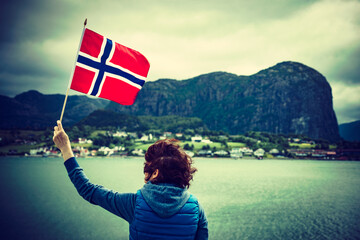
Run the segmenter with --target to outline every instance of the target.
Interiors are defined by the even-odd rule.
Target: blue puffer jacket
[[[184,189],[173,186],[169,184],[161,185],[151,184],[150,181],[147,185],[146,183],[143,188],[137,192],[134,219],[130,225],[130,240],[145,239],[177,239],[182,240],[191,239],[195,239],[199,220],[199,205],[197,200],[194,196],[190,194]]]

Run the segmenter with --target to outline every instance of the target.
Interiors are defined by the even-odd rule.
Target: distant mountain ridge
[[[141,90],[135,103],[131,106],[123,106],[106,100],[89,98],[85,96],[69,96],[64,117],[64,125],[73,125],[97,109],[105,109],[125,114],[138,116],[143,115],[158,116],[175,115],[185,117],[199,117],[210,130],[222,130],[231,134],[240,134],[249,131],[262,131],[287,134],[291,133],[302,134],[315,138],[321,138],[336,141],[340,140],[338,125],[333,108],[331,88],[325,77],[313,69],[297,62],[283,62],[250,76],[241,76],[224,72],[215,72],[180,81],[169,79],[163,79],[153,82],[147,82]],[[44,95],[34,91],[30,91],[12,98],[0,96],[1,107],[0,112],[1,119],[0,128],[25,127],[40,127],[51,126],[59,118],[64,96],[60,95]]]
[[[358,121],[356,121],[348,123],[340,124],[339,127],[340,134],[342,138],[348,141],[360,141],[360,120]]]
[[[61,112],[65,96],[60,94],[45,95],[35,90],[31,90],[20,94],[12,98],[4,96],[0,96],[0,129],[9,129],[13,128],[28,129],[42,129],[48,127],[53,126],[60,117]],[[63,123],[66,126],[72,125],[84,118],[97,109],[104,109],[109,102],[108,100],[90,98],[86,96],[69,96],[64,114]]]

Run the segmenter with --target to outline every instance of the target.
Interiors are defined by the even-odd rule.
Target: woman
[[[145,185],[135,193],[120,193],[112,191],[98,185],[92,184],[85,175],[83,170],[78,164],[73,154],[68,136],[63,129],[60,120],[54,128],[54,142],[61,152],[65,161],[64,163],[70,178],[80,195],[86,200],[93,204],[98,205],[124,219],[129,223],[130,234],[129,239],[208,239],[208,235],[207,220],[203,209],[195,197],[187,191],[194,173],[198,170],[191,166],[192,162],[191,158],[176,144],[176,140],[161,140],[150,146],[145,155],[144,173],[145,175]]]

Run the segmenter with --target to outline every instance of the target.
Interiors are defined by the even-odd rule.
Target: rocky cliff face
[[[252,84],[245,90],[245,95],[252,96],[258,101],[255,113],[252,119],[252,129],[261,126],[262,130],[278,133],[294,133],[303,134],[311,137],[328,139],[334,141],[339,140],[339,132],[336,117],[333,108],[331,88],[325,78],[319,73],[313,69],[301,64],[292,62],[284,62],[273,67],[262,71],[253,76]]]
[[[321,138],[336,141],[340,139],[337,121],[333,109],[331,88],[324,76],[313,69],[297,62],[283,62],[250,76],[240,76],[222,72],[218,72],[202,75],[188,80],[180,81],[165,79],[146,83],[140,93],[136,102],[133,106],[122,106],[111,102],[107,108],[115,111],[138,115],[152,115],[156,116],[173,115],[197,117],[201,118],[210,129],[226,131],[233,134],[244,133],[248,131],[263,131],[287,134],[291,133],[302,134],[315,138]]]

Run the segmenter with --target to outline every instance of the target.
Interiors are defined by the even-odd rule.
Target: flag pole
[[[82,33],[78,47],[77,54],[76,52],[75,60],[71,74],[69,80],[68,87],[66,93],[66,95],[64,101],[60,118],[60,122],[62,122],[62,120],[65,108],[67,101],[69,91],[71,83],[73,77],[76,64],[77,60],[77,57],[79,53],[81,45],[85,30],[85,28],[87,24],[87,17],[84,22],[83,30]]]

